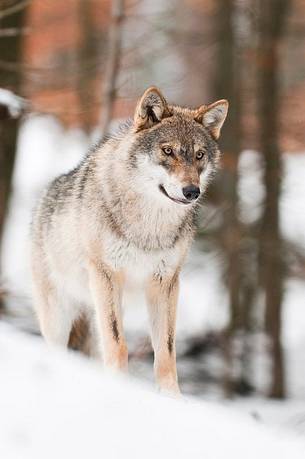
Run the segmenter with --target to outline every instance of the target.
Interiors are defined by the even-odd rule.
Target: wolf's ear
[[[144,93],[138,103],[135,111],[134,120],[134,125],[137,132],[143,129],[149,128],[155,124],[160,122],[163,118],[169,116],[169,112],[166,100],[161,93],[158,88],[154,87],[149,87]]]
[[[229,104],[227,100],[220,100],[216,102],[209,105],[205,105],[200,107],[197,112],[196,118],[195,116],[196,121],[201,122],[211,133],[216,140],[219,138],[221,129],[226,118]]]

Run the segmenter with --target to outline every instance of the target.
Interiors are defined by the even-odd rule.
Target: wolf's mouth
[[[171,197],[166,191],[163,185],[159,185],[159,188],[162,193],[167,197],[173,201],[177,203],[186,205],[191,203],[193,202],[185,199],[179,199]]]

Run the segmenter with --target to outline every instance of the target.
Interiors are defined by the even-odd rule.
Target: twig
[[[30,29],[28,28],[18,29],[20,28],[2,28],[4,29],[0,29],[0,38],[3,37],[14,37],[18,35],[25,35],[29,33]]]
[[[26,7],[32,0],[23,0],[16,4],[1,11],[0,12],[0,20],[10,15],[14,14],[19,11]]]

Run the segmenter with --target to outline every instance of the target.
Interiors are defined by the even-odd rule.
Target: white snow
[[[48,349],[40,339],[26,337],[1,325],[0,330],[0,368],[1,380],[0,403],[0,457],[7,459],[91,458],[144,458],[207,459],[240,458],[255,459],[259,458],[298,459],[304,457],[305,441],[284,432],[277,433],[246,415],[236,413],[233,408],[223,407],[214,403],[178,400],[157,394],[149,388],[140,385],[127,378],[104,373],[97,364],[58,349]]]
[[[284,155],[284,177],[282,185],[283,192],[280,204],[281,228],[285,237],[297,244],[305,251],[305,179],[305,153],[301,153],[294,155]]]
[[[87,150],[89,141],[81,131],[76,129],[65,131],[61,124],[53,117],[37,115],[29,117],[22,125],[18,136],[17,155],[13,178],[13,193],[8,217],[3,238],[2,251],[3,274],[5,283],[8,289],[25,297],[29,298],[29,289],[30,279],[29,275],[28,234],[31,218],[31,213],[35,202],[45,186],[58,175],[75,167]]]
[[[27,101],[24,99],[16,95],[12,92],[6,89],[0,88],[0,105],[3,105],[7,107],[10,114],[13,118],[18,117],[21,113],[23,109],[27,106]]]
[[[238,169],[239,176],[238,189],[240,208],[240,218],[244,223],[251,224],[260,217],[265,196],[265,192],[262,181],[262,163],[261,156],[257,151],[247,150],[242,153],[239,160]]]

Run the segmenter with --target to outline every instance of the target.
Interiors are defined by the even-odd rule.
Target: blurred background
[[[276,410],[301,402],[305,413],[305,22],[305,0],[161,0],[0,0],[0,226],[1,248],[0,293],[0,319],[28,332],[38,334],[38,327],[31,309],[30,280],[28,265],[28,235],[32,208],[41,191],[53,177],[74,167],[94,142],[133,113],[137,99],[149,85],[158,85],[170,102],[195,107],[224,97],[230,101],[230,111],[221,137],[222,168],[207,195],[199,217],[197,237],[183,272],[178,317],[178,371],[183,392],[197,396],[233,400],[237,403],[244,397],[249,406],[276,406]],[[136,375],[152,381],[152,355],[148,334],[146,311],[141,297],[129,291],[125,299],[131,370]],[[296,422],[305,424],[305,414],[300,417],[296,410]],[[266,405],[268,399],[287,400]]]

